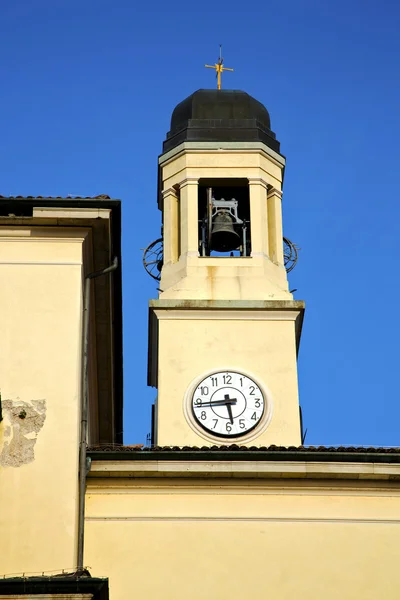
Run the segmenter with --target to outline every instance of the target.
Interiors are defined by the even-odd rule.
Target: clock
[[[247,434],[259,425],[267,413],[266,398],[259,385],[250,376],[237,372],[228,370],[213,373],[202,379],[194,388],[191,397],[191,413],[196,425],[212,436],[227,438],[236,438]]]

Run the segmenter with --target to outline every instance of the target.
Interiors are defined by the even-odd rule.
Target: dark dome
[[[197,91],[176,106],[171,116],[171,127],[163,146],[163,152],[168,151],[185,141],[209,141],[242,142],[261,141],[276,151],[280,151],[280,145],[271,129],[269,113],[263,105],[245,92],[236,90],[208,90],[202,89]]]

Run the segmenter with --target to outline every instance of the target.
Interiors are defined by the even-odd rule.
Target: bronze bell
[[[231,251],[237,249],[241,242],[241,239],[239,235],[235,230],[233,224],[234,220],[229,211],[223,210],[219,210],[216,214],[213,220],[213,225],[211,233],[211,250],[222,252]]]

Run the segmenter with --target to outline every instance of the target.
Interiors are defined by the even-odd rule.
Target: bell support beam
[[[268,216],[269,250],[269,255],[272,261],[280,265],[284,265],[283,246],[282,213],[282,192],[273,187],[268,190],[267,198]]]
[[[179,258],[179,204],[178,195],[176,189],[172,187],[163,191],[163,236],[164,258],[164,264],[176,263]]]
[[[180,221],[181,243],[181,255],[199,257],[198,246],[198,178],[188,178],[180,183]]]
[[[267,203],[267,184],[262,178],[249,178],[250,213],[251,237],[251,256],[268,256],[269,252],[268,232],[269,228],[266,226],[268,222]]]

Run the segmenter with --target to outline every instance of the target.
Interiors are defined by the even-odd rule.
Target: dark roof
[[[111,199],[108,195],[102,194],[102,195],[82,197],[84,196],[24,196],[20,195],[14,196],[8,196],[0,195],[0,216],[14,215],[18,217],[32,216],[32,208],[40,202],[40,206],[59,207],[69,207],[73,206],[79,208],[112,208],[114,214],[120,210],[121,201],[116,199]]]
[[[345,446],[331,447],[320,446],[316,447],[310,446],[289,447],[275,446],[262,447],[231,445],[227,446],[197,447],[174,447],[168,446],[164,447],[142,448],[135,446],[115,446],[88,447],[88,455],[93,460],[152,460],[156,461],[163,460],[200,460],[223,461],[227,460],[244,461],[302,461],[325,462],[333,461],[338,462],[365,462],[400,463],[400,447],[349,447]]]
[[[163,153],[168,151],[185,141],[247,142],[258,141],[262,142],[277,152],[280,152],[280,145],[271,129],[270,116],[264,105],[245,92],[238,90],[215,90],[199,89],[176,106],[172,114],[170,130],[163,145]]]
[[[65,196],[24,196],[20,195],[14,196],[8,196],[0,195],[0,217],[12,215],[16,217],[21,217],[32,216],[32,210],[40,201],[40,206],[58,207],[97,208],[111,208],[113,211],[113,217],[118,221],[118,212],[120,216],[121,201],[116,199],[111,199],[108,195],[102,194],[95,196]]]
[[[27,577],[23,576],[19,577],[6,577],[0,580],[0,597],[8,595],[23,596],[59,594],[93,594],[93,600],[108,600],[109,596],[108,578],[92,578],[85,569],[84,574],[72,573],[63,573],[51,576]]]

